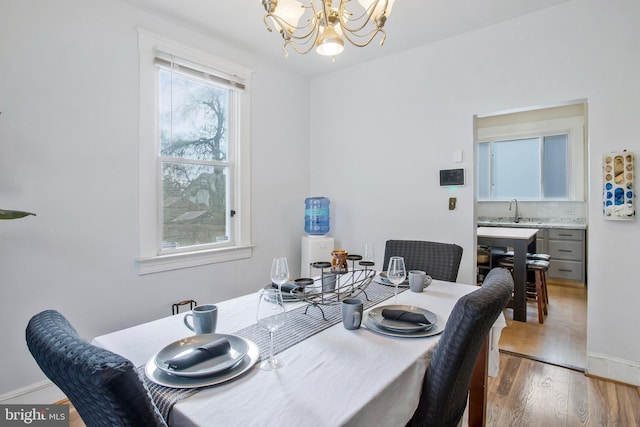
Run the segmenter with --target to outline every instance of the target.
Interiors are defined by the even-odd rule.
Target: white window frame
[[[137,260],[140,275],[247,258],[252,256],[251,232],[250,167],[250,91],[251,70],[142,30],[138,30],[140,107],[139,164],[139,256]],[[228,208],[236,211],[236,215],[230,219],[232,223],[234,240],[230,245],[204,249],[195,247],[175,253],[161,250],[162,223],[161,202],[162,176],[159,164],[159,132],[157,108],[158,104],[158,72],[154,62],[157,52],[167,53],[182,59],[238,78],[245,84],[245,90],[241,92],[239,110],[240,124],[235,128],[239,134],[237,145],[229,148],[234,150],[235,159],[229,191],[233,192],[234,205]]]
[[[584,138],[584,120],[581,116],[558,119],[535,121],[519,124],[477,128],[477,140],[478,144],[492,141],[521,139],[542,137],[563,134],[567,134],[568,154],[567,163],[569,180],[568,185],[568,197],[564,199],[535,199],[535,201],[556,201],[560,200],[585,201],[585,154],[586,150]],[[478,201],[502,201],[498,199],[478,199]]]

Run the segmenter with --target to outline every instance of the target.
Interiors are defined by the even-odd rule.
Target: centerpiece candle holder
[[[324,320],[327,320],[322,307],[339,304],[344,299],[364,294],[365,299],[369,300],[365,290],[375,276],[376,272],[373,268],[375,262],[369,261],[363,261],[361,255],[347,255],[345,250],[344,262],[341,258],[340,268],[335,268],[336,263],[328,262],[314,262],[309,265],[314,269],[320,270],[320,275],[315,278],[301,278],[294,281],[297,286],[290,292],[300,300],[308,303],[305,314],[311,306],[318,308]],[[351,262],[351,267],[347,269],[347,262]]]

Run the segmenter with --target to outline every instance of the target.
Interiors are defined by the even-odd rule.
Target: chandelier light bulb
[[[334,56],[340,54],[344,49],[344,42],[341,38],[336,31],[333,26],[326,26],[322,32],[316,43],[317,46],[316,51],[318,54],[328,56]]]

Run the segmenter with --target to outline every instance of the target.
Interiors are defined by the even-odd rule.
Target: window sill
[[[210,264],[245,259],[251,257],[253,246],[235,246],[235,247],[216,249],[185,253],[161,255],[145,258],[138,258],[136,261],[138,265],[139,275],[143,275]]]

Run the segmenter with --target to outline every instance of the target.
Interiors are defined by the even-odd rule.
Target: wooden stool
[[[549,262],[541,260],[531,260],[527,262],[527,271],[534,271],[535,281],[527,291],[527,297],[537,302],[538,308],[539,323],[544,323],[544,315],[548,314],[547,304],[548,298],[546,288],[546,273],[549,267]]]
[[[537,302],[539,324],[540,323],[544,323],[544,316],[548,314],[547,303],[548,298],[546,294],[546,272],[549,267],[549,262],[541,260],[527,259],[527,272],[532,272],[534,276],[534,282],[527,283],[527,299]],[[498,262],[500,266],[513,270],[514,261],[512,257],[503,257]]]
[[[545,261],[549,263],[551,258],[548,254],[537,253],[535,254],[528,254],[528,259],[535,260]],[[545,305],[549,305],[548,291],[547,287],[546,274],[547,271],[549,267],[547,263],[547,270],[546,269],[543,275],[543,284],[545,300]]]
[[[527,253],[527,260],[539,260],[549,262],[551,258],[549,254],[539,253]],[[545,302],[548,306],[549,302],[546,278],[546,273],[545,275],[543,285],[544,288]],[[514,251],[508,251],[504,252],[503,256],[508,257],[514,257]],[[535,278],[534,281],[535,283]]]

